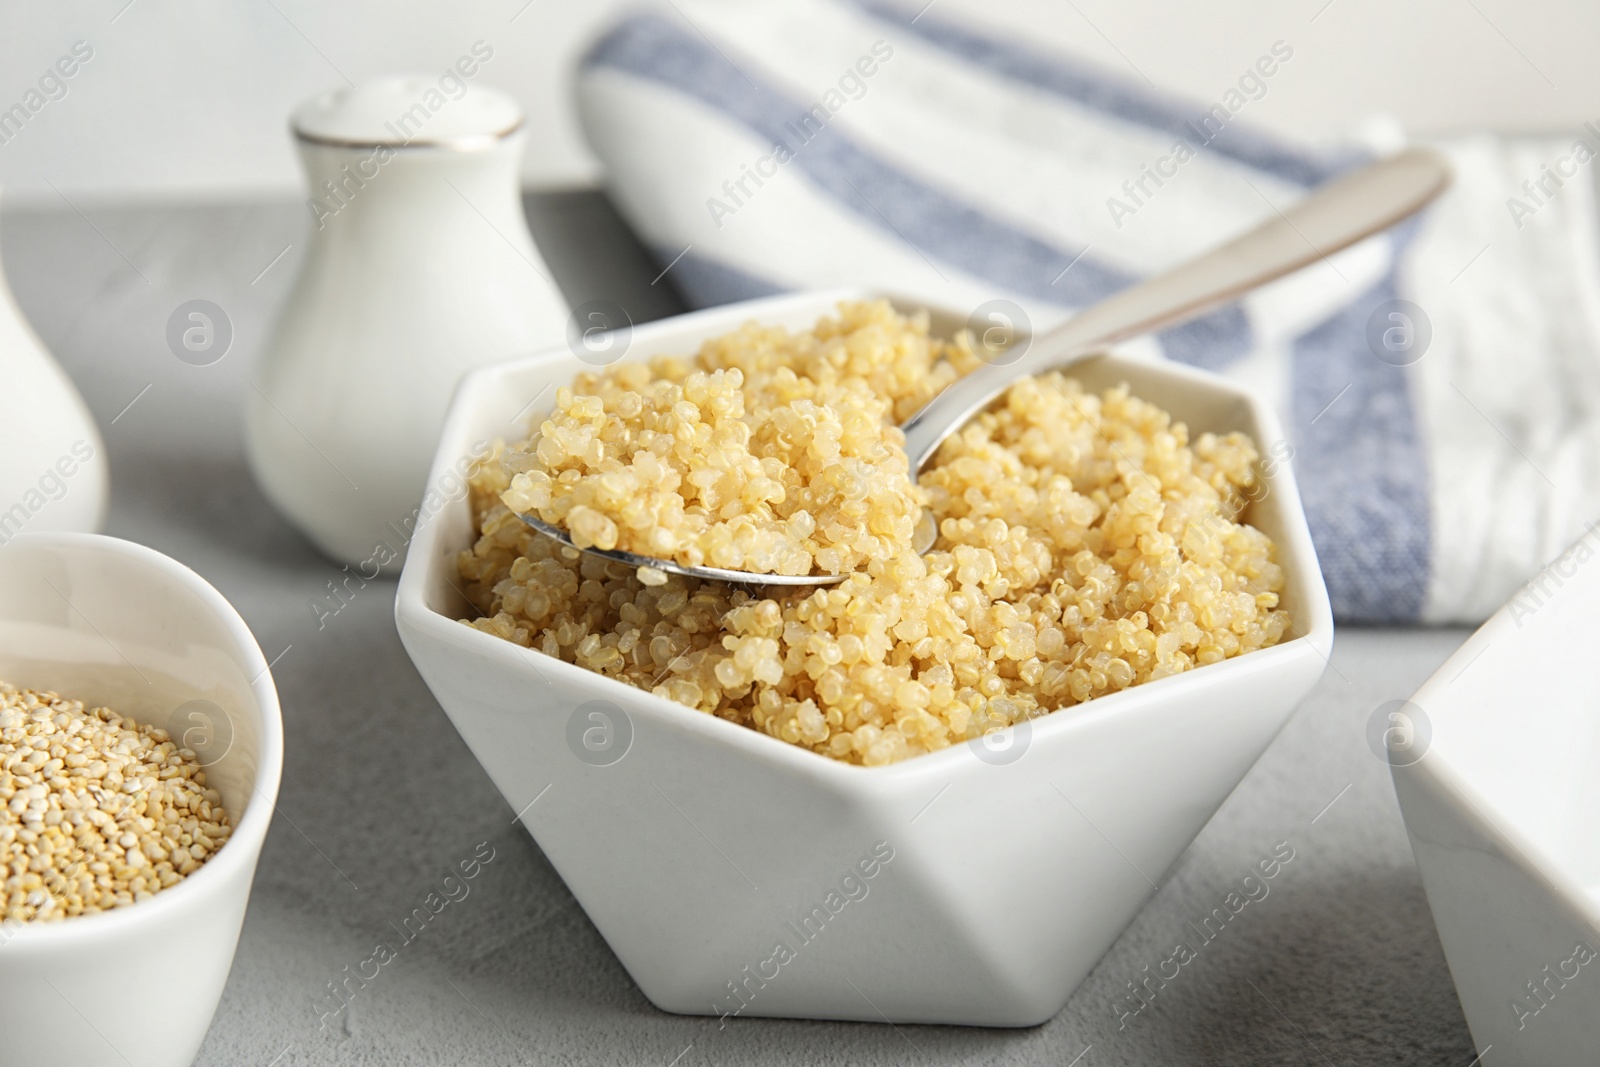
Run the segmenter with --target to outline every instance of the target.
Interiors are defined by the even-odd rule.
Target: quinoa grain
[[[199,868],[230,836],[233,825],[193,752],[178,747],[163,730],[137,725],[104,707],[86,710],[83,704],[47,691],[20,690],[0,680],[0,912],[0,921],[51,921],[132,904],[173,885]]]
[[[478,540],[457,562],[481,630],[837,759],[875,766],[947,747],[1034,716],[1275,644],[1289,627],[1277,600],[1285,580],[1269,538],[1239,520],[1257,483],[1255,444],[1244,434],[1198,436],[1122,386],[1094,395],[1060,372],[1025,380],[946,442],[915,484],[910,480],[898,424],[978,362],[965,333],[946,343],[929,337],[926,315],[905,317],[879,302],[848,304],[802,333],[750,324],[705,344],[693,359],[663,358],[580,375],[528,442],[497,449],[470,477]],[[734,586],[617,565],[576,551],[528,529],[514,513],[530,509],[583,541],[681,561],[781,573],[854,572],[837,586],[760,596]],[[910,547],[924,505],[939,521],[939,541],[925,558]]]

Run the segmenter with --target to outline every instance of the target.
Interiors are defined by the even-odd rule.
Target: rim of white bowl
[[[0,952],[10,949],[105,935],[176,912],[206,893],[219,891],[228,869],[255,864],[274,815],[282,771],[283,741],[281,709],[269,666],[252,632],[232,604],[202,576],[186,565],[150,547],[101,533],[19,533],[5,547],[23,543],[76,546],[111,555],[122,555],[150,564],[175,582],[195,593],[222,623],[242,662],[240,667],[255,678],[250,684],[261,742],[255,777],[240,819],[228,841],[194,873],[145,900],[95,913],[44,923],[20,922]]]
[[[882,766],[864,766],[843,762],[657,696],[652,693],[468,627],[426,605],[425,594],[439,535],[436,515],[419,524],[407,552],[396,594],[395,615],[403,640],[408,626],[441,641],[512,662],[522,655],[541,655],[540,668],[630,700],[643,699],[672,724],[757,759],[776,760],[794,769],[824,775],[870,776],[879,783],[938,775],[967,748],[967,742]],[[1220,684],[1238,674],[1268,670],[1286,659],[1315,654],[1326,663],[1331,655],[1334,630],[1331,606],[1309,530],[1291,460],[1272,476],[1272,488],[1299,519],[1290,523],[1293,556],[1306,571],[1301,610],[1309,624],[1288,641],[1187,672],[1135,686],[1026,720],[1035,739],[1088,727],[1101,719],[1165,697],[1172,687]],[[920,308],[937,317],[960,318],[960,311],[884,289],[854,286],[779,294],[694,311],[634,326],[630,346],[648,342],[648,334],[726,319],[736,324],[765,315],[773,317],[811,306],[830,312],[840,300],[887,299],[899,309]],[[426,487],[431,491],[460,460],[455,446],[469,436],[464,425],[471,416],[464,404],[498,378],[536,364],[573,357],[567,347],[551,347],[525,357],[475,370],[462,377],[452,397]],[[1165,375],[1226,392],[1250,406],[1264,438],[1283,439],[1282,428],[1270,403],[1239,384],[1214,373],[1169,361],[1154,362],[1125,356],[1115,345],[1110,354]]]

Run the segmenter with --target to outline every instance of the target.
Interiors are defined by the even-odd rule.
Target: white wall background
[[[0,111],[14,103],[79,39],[90,42],[95,56],[68,84],[68,96],[48,104],[0,152],[0,178],[13,202],[56,197],[51,182],[78,202],[138,198],[217,199],[295,195],[300,178],[285,126],[291,106],[318,90],[389,71],[440,71],[480,38],[496,50],[480,79],[516,94],[528,114],[530,141],[524,177],[535,188],[590,184],[599,177],[570,111],[569,72],[585,42],[624,6],[625,0],[160,0],[0,0]],[[1569,130],[1600,116],[1600,65],[1592,47],[1600,37],[1600,4],[1545,0],[1241,0],[1189,5],[1157,0],[935,0],[936,12],[1090,59],[1172,90],[1212,100],[1278,37],[1297,49],[1291,77],[1274,79],[1269,96],[1250,107],[1253,121],[1312,136],[1336,134],[1376,111],[1388,112],[1417,134],[1484,128],[1525,131]]]

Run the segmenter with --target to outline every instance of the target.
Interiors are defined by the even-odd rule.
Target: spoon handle
[[[1082,311],[1054,330],[1033,338],[1026,354],[1013,363],[986,365],[952,384],[903,425],[911,471],[919,470],[944,439],[1016,381],[1080,360],[1115,342],[1181,323],[1390,227],[1426,205],[1450,183],[1450,169],[1441,157],[1428,149],[1412,148],[1324,184],[1284,211],[1242,235],[1175,268],[1127,288]]]

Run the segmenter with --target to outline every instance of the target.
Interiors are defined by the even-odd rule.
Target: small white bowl
[[[128,1064],[134,1067],[181,1067],[192,1062],[204,1039],[230,970],[259,854],[273,813],[282,766],[282,730],[278,701],[267,664],[244,621],[216,590],[187,567],[149,548],[110,537],[86,534],[23,534],[0,549],[0,677],[20,688],[46,689],[165,729],[197,751],[236,826],[230,840],[196,872],[171,888],[130,906],[49,923],[11,923],[0,927],[0,1062],[23,1064]]]
[[[470,613],[456,588],[455,556],[475,539],[458,472],[480,441],[523,434],[530,402],[584,368],[572,352],[561,350],[473,373],[457,390],[397,595],[397,625],[409,655],[457,728],[641,989],[656,1005],[672,1012],[1027,1026],[1052,1016],[1152,893],[1153,886],[1226,798],[1323,671],[1332,641],[1332,617],[1292,474],[1281,465],[1249,518],[1276,540],[1289,579],[1284,601],[1299,636],[1275,647],[1131,689],[1009,729],[991,738],[880,768],[852,767],[472,629],[455,620]],[[1170,364],[1105,356],[1076,369],[1093,388],[1124,381],[1199,431],[1244,430],[1265,446],[1283,439],[1270,409],[1216,376]],[[694,351],[701,341],[751,320],[807,327],[843,299],[885,295],[853,290],[774,297],[690,314],[635,328],[625,358]],[[934,312],[934,332],[948,337],[966,316]]]
[[[1375,718],[1374,738],[1387,731],[1392,777],[1430,907],[1466,1019],[1486,1065],[1593,1065],[1600,1056],[1600,780],[1600,661],[1596,657],[1595,605],[1600,599],[1600,534],[1591,531],[1480,628],[1403,707],[1390,708]]]

